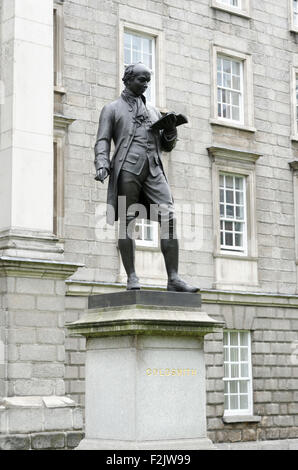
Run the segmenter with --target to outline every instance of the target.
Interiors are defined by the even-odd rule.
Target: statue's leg
[[[118,242],[118,246],[120,251],[122,262],[126,272],[127,276],[127,290],[136,290],[140,289],[139,279],[138,278],[135,271],[135,240],[130,237],[130,233],[135,217],[131,217],[127,216],[125,221],[120,221],[120,236]]]
[[[175,226],[176,220],[173,216],[169,221],[160,220],[160,241],[161,251],[164,257],[166,269],[169,281],[178,278],[179,250],[179,244],[175,232]]]
[[[118,183],[118,196],[124,196],[126,201],[126,212],[120,215],[120,225],[118,245],[123,265],[127,275],[127,290],[136,290],[140,289],[139,279],[138,278],[135,271],[135,242],[133,238],[133,232],[135,220],[138,212],[135,206],[138,204],[141,188],[141,177],[130,172],[123,170],[120,173]]]
[[[163,224],[166,226],[168,225],[168,229],[165,234],[165,232],[162,228],[163,222],[161,225],[161,241],[160,239],[161,246],[161,250],[164,257],[168,278],[167,290],[170,291],[186,292],[193,293],[197,292],[199,289],[186,283],[178,274],[179,254],[179,245],[175,230],[176,220],[170,212],[169,217],[168,224]]]

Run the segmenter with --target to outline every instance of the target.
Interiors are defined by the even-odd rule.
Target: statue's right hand
[[[107,177],[108,177],[109,173],[107,169],[105,168],[101,168],[96,171],[96,173],[95,180],[100,181],[102,184]]]

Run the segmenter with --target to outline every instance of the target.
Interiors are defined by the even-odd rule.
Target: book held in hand
[[[188,120],[186,116],[182,114],[177,114],[173,112],[170,112],[165,115],[153,124],[152,124],[151,128],[154,130],[160,130],[164,129],[164,124],[166,120],[166,118],[170,115],[175,115],[176,117],[176,127],[180,126],[180,125],[188,123]]]

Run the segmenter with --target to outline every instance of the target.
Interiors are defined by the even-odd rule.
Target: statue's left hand
[[[175,115],[176,114],[168,114],[170,115],[166,115],[164,121],[164,128],[166,132],[170,132],[175,130],[176,128],[176,123],[177,119]]]

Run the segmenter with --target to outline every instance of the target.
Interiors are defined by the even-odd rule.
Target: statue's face
[[[144,94],[146,90],[151,79],[151,74],[149,70],[144,66],[136,66],[135,73],[134,77],[128,81],[127,85],[127,88],[138,96]]]

